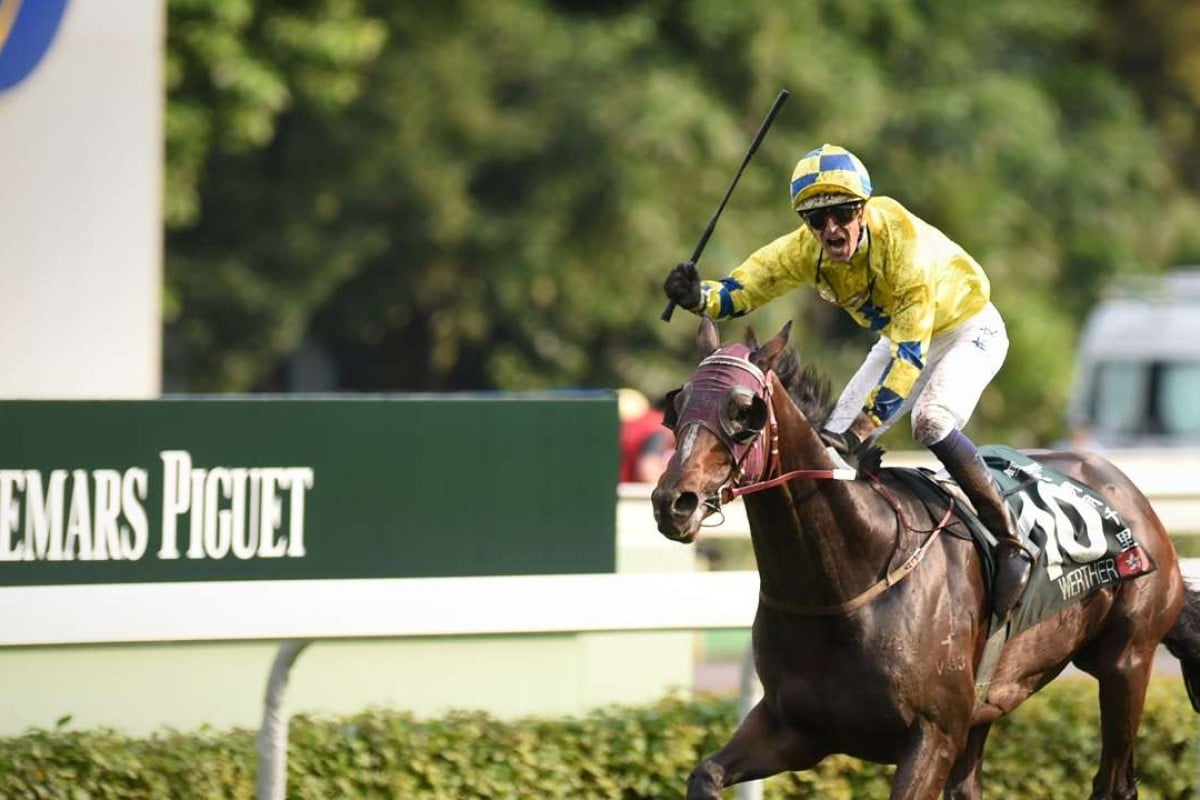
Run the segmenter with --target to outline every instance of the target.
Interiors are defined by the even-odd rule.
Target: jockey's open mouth
[[[848,262],[853,253],[851,240],[845,227],[830,225],[820,231],[821,242],[830,258],[835,261],[842,262]]]

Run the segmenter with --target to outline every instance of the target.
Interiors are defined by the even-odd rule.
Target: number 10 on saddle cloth
[[[1038,556],[1032,577],[1014,617],[1011,633],[1026,629],[1099,588],[1155,571],[1156,566],[1112,507],[1094,490],[1006,446],[984,446],[980,450],[1008,504],[1017,529]]]

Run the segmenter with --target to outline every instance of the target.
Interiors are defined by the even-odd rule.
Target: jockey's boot
[[[959,431],[954,431],[947,438],[930,447],[972,503],[980,520],[997,539],[993,580],[993,603],[995,616],[1002,622],[1006,620],[1028,582],[1032,570],[1033,556],[1020,540],[1004,502],[981,455],[970,440]]]

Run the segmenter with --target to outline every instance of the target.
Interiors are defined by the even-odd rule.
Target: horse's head
[[[751,334],[747,342],[720,346],[714,322],[704,317],[697,338],[702,360],[691,379],[669,395],[664,424],[676,432],[676,451],[651,496],[658,529],[668,538],[688,543],[694,539],[704,518],[716,508],[720,489],[743,479],[758,480],[768,467],[770,440],[768,433],[773,419],[770,393],[772,385],[767,375],[787,341],[790,323],[760,348]]]

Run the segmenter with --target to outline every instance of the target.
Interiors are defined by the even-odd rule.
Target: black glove
[[[699,273],[694,262],[686,261],[679,264],[671,270],[664,282],[663,289],[666,296],[680,306],[690,311],[695,311],[699,309],[701,302],[701,289]]]
[[[862,442],[857,435],[849,431],[843,432],[835,432],[822,429],[819,433],[822,440],[840,454],[844,456],[854,456],[862,446]]]

